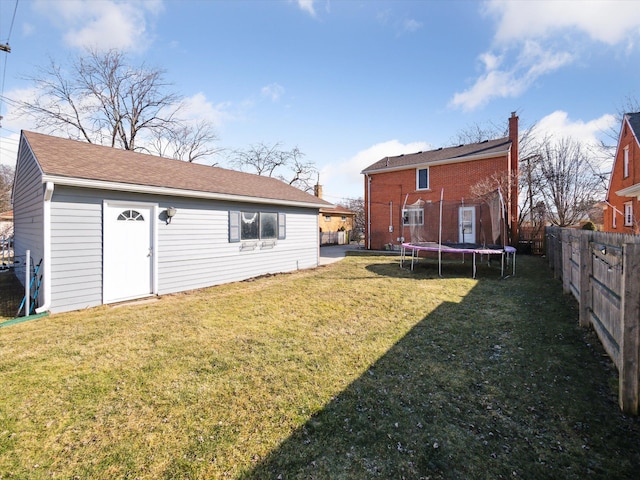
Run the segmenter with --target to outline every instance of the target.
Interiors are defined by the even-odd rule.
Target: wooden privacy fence
[[[350,232],[346,231],[340,231],[336,232],[320,232],[320,245],[329,245],[334,244],[343,245],[349,243],[349,236]]]
[[[552,227],[546,227],[546,249],[548,260],[556,278],[562,278],[564,292],[573,294],[579,303],[579,321],[581,326],[592,326],[619,372],[619,404],[623,412],[637,416],[639,408],[640,357],[640,236]]]

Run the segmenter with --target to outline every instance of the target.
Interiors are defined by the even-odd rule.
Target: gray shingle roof
[[[45,175],[53,177],[94,181],[99,189],[99,182],[113,182],[120,184],[137,185],[222,195],[254,198],[304,204],[313,204],[319,207],[331,206],[332,204],[274,178],[165,158],[31,132],[22,132]]]
[[[636,138],[639,142],[640,140],[640,112],[636,112],[638,113],[632,113],[626,114],[626,116],[628,120],[628,122],[632,129]]]
[[[383,158],[365,169],[360,173],[376,173],[382,171],[389,170],[400,169],[417,165],[427,165],[431,163],[442,163],[450,161],[464,161],[490,157],[504,155],[508,153],[511,146],[510,138],[503,138],[465,145],[437,149],[428,151]]]

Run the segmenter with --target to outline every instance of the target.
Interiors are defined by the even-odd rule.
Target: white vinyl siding
[[[72,310],[95,306],[102,304],[102,199],[100,193],[81,189],[73,189],[57,186],[54,191],[51,210],[51,311],[55,312]]]
[[[16,268],[16,275],[20,281],[24,282],[24,255],[29,249],[32,259],[36,265],[44,256],[44,209],[43,205],[44,191],[40,169],[23,139],[23,146],[20,150],[21,154],[16,171],[15,186],[13,194],[14,226],[14,249],[17,261]]]
[[[256,207],[225,204],[221,202],[180,202],[173,200],[179,212],[169,225],[159,223],[158,238],[158,293],[163,294],[237,281],[269,273],[277,273],[318,266],[317,222],[318,209],[307,209],[281,208],[280,219],[284,222],[286,217],[286,238],[280,235],[276,243],[265,244],[258,242],[254,249],[242,249],[243,242],[230,242],[231,213]]]
[[[240,243],[229,243],[229,211],[256,208],[255,205],[203,200],[104,191],[73,187],[55,186],[51,206],[51,301],[50,310],[54,313],[102,305],[102,276],[103,200],[158,203],[160,213],[170,206],[177,207],[177,213],[170,223],[157,220],[157,288],[159,294],[178,292],[236,281],[272,273],[279,273],[318,266],[318,209],[310,208],[278,207],[278,238],[267,245],[243,252]],[[22,163],[21,174],[33,179],[16,188],[17,220],[16,228],[18,244],[31,249],[36,263],[42,256],[42,185],[39,175],[26,176],[26,163]]]

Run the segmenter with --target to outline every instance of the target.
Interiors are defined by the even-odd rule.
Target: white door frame
[[[103,219],[102,226],[103,230],[102,265],[102,299],[104,304],[116,302],[120,300],[109,299],[105,295],[105,272],[108,267],[105,255],[105,230],[107,227],[107,215],[109,208],[136,209],[149,209],[150,213],[149,224],[150,232],[149,236],[150,246],[151,262],[150,260],[151,291],[148,295],[155,295],[158,291],[158,265],[157,244],[158,246],[157,220],[159,213],[159,208],[157,203],[135,201],[109,200],[104,199],[103,202]],[[134,298],[142,298],[138,296]]]
[[[459,243],[476,243],[476,211],[475,206],[460,206],[459,209]],[[465,225],[464,220],[464,212],[471,212],[471,228],[470,232],[467,228],[469,225]]]

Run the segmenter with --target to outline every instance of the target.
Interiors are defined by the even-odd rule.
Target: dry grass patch
[[[639,423],[619,415],[608,365],[589,333],[578,328],[574,310],[538,259],[523,259],[518,277],[500,281],[494,271],[480,271],[478,280],[469,279],[468,267],[452,267],[439,279],[435,269],[421,267],[412,273],[398,268],[397,257],[350,257],[327,267],[163,297],[153,304],[98,308],[50,317],[0,330],[0,374],[4,383],[0,395],[0,478],[400,478],[476,478],[523,477],[610,478],[612,472],[622,478],[638,466]]]

